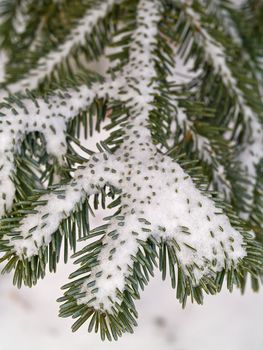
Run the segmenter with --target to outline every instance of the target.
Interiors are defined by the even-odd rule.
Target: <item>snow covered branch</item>
[[[48,153],[56,157],[61,162],[67,150],[66,134],[66,130],[68,122],[79,114],[82,110],[86,110],[93,101],[96,96],[96,86],[91,90],[85,86],[81,86],[77,90],[57,91],[51,96],[45,99],[39,98],[35,99],[31,98],[26,98],[21,100],[17,98],[11,98],[1,105],[0,131],[1,135],[0,144],[0,195],[1,199],[0,206],[0,216],[11,209],[15,193],[15,186],[11,178],[12,174],[15,170],[14,163],[15,154],[19,154],[22,142],[27,134],[38,131],[44,135],[46,142],[46,148]]]
[[[34,89],[62,61],[68,56],[75,45],[83,44],[101,18],[106,17],[115,3],[125,8],[119,29],[111,42],[118,48],[111,51],[115,57],[102,81],[64,90],[59,89],[46,97],[35,98],[16,95],[6,98],[0,108],[0,213],[3,217],[0,222],[0,251],[5,253],[3,260],[7,260],[4,271],[15,270],[14,281],[19,286],[23,283],[30,286],[36,283],[37,279],[44,276],[47,262],[51,271],[55,271],[63,241],[65,260],[68,255],[68,245],[75,251],[76,236],[84,225],[86,234],[84,239],[94,239],[75,255],[80,266],[71,275],[72,281],[64,287],[66,293],[58,301],[63,302],[59,315],[78,319],[73,326],[74,331],[90,318],[89,330],[100,329],[102,337],[117,338],[125,331],[131,331],[136,322],[135,301],[153,273],[153,266],[159,257],[159,266],[164,278],[169,268],[173,288],[177,287],[177,297],[184,305],[188,296],[202,304],[203,291],[213,294],[219,291],[226,275],[229,291],[236,285],[243,288],[246,275],[251,274],[256,282],[262,269],[262,247],[235,213],[230,204],[220,202],[219,194],[209,191],[209,183],[204,179],[208,162],[218,189],[228,195],[232,190],[221,155],[224,150],[223,134],[213,140],[214,123],[209,124],[209,113],[199,120],[211,128],[197,130],[200,102],[196,101],[196,94],[186,102],[193,107],[191,113],[180,104],[180,94],[170,88],[177,85],[177,77],[172,68],[177,58],[169,44],[181,46],[169,33],[170,27],[166,25],[167,9],[180,7],[181,17],[171,26],[173,30],[183,22],[183,29],[192,27],[190,46],[196,41],[201,50],[201,65],[212,67],[214,75],[219,77],[219,86],[225,85],[233,100],[235,116],[231,119],[235,121],[240,114],[243,118],[242,123],[247,126],[243,137],[239,158],[253,182],[256,177],[256,166],[262,156],[262,128],[255,111],[250,106],[228,63],[226,50],[222,44],[218,43],[202,23],[201,16],[188,1],[140,0],[123,4],[118,0],[99,1],[90,9],[62,45],[57,50],[40,60],[37,67],[29,71],[28,76],[10,86],[11,93],[28,87]],[[69,161],[67,180],[14,204],[16,187],[12,180],[16,155],[23,151],[23,142],[28,134],[38,132],[44,136],[47,155],[56,157],[60,163],[73,157],[67,131],[73,139],[76,135],[68,129],[68,124],[98,101],[103,101],[103,116],[109,116],[112,132],[97,153],[89,154],[89,158]],[[90,231],[87,217],[92,208],[89,203],[90,199],[106,198],[106,193],[113,198],[112,208],[118,209],[111,217],[105,218],[107,224]],[[171,133],[171,123],[176,120],[175,140],[180,145],[182,132],[191,133],[191,144],[185,155],[179,150],[179,155],[163,154],[157,146],[168,144]],[[199,172],[193,159],[193,148],[197,153],[201,166]],[[162,131],[156,136],[159,125],[169,135],[163,143]],[[223,140],[218,154],[214,140]],[[198,117],[191,117],[196,111]]]
[[[184,133],[185,136],[189,132],[193,140],[194,148],[195,150],[203,161],[212,166],[213,178],[213,182],[219,190],[219,191],[228,201],[231,197],[231,189],[232,185],[226,176],[226,170],[224,166],[221,162],[220,158],[216,152],[211,141],[208,137],[204,136],[197,132],[193,122],[191,121],[187,115],[187,111],[183,107],[179,106],[178,102],[175,98],[172,102],[174,107],[176,111],[176,122],[178,126]],[[173,81],[176,81],[176,75],[172,77]]]
[[[96,1],[92,8],[89,8],[86,13],[79,21],[77,25],[72,30],[65,40],[55,51],[51,51],[48,55],[39,59],[37,66],[28,71],[26,76],[13,83],[8,84],[6,87],[6,91],[1,91],[1,99],[9,94],[24,91],[27,89],[33,90],[37,88],[40,83],[53,72],[54,68],[66,59],[74,48],[85,44],[87,38],[92,32],[98,23],[99,20],[105,18],[116,3],[120,3],[120,0],[109,0],[103,1]]]
[[[212,37],[202,25],[200,16],[187,1],[182,1],[185,7],[185,13],[189,21],[196,31],[197,43],[201,46],[204,51],[207,62],[213,66],[214,72],[220,76],[224,84],[229,90],[235,100],[236,106],[235,114],[237,117],[239,113],[241,113],[246,127],[243,138],[243,142],[240,148],[238,159],[247,175],[249,182],[247,189],[250,198],[247,203],[249,208],[253,200],[253,190],[256,183],[257,171],[257,167],[263,157],[263,140],[262,123],[260,122],[258,114],[251,108],[247,102],[243,92],[239,87],[237,81],[228,65],[226,58],[227,56],[224,47]],[[249,213],[244,213],[244,218],[246,218]],[[231,122],[233,123],[233,118]]]
[[[231,227],[230,221],[221,209],[217,208],[214,202],[197,189],[191,179],[177,163],[166,156],[159,154],[152,142],[148,127],[150,114],[153,109],[154,95],[158,86],[155,74],[155,52],[157,43],[158,23],[161,19],[159,1],[141,0],[138,8],[137,25],[130,48],[130,59],[123,71],[111,84],[109,97],[125,102],[129,109],[129,118],[123,129],[125,133],[123,142],[115,154],[95,154],[86,165],[76,171],[73,180],[56,194],[49,194],[39,198],[42,204],[34,208],[34,213],[26,216],[20,223],[18,231],[22,239],[12,241],[12,231],[10,236],[15,252],[28,258],[36,254],[41,245],[49,244],[53,233],[57,230],[62,219],[71,215],[77,203],[106,185],[112,186],[121,191],[121,211],[108,225],[96,265],[84,281],[81,288],[82,298],[78,299],[78,304],[87,304],[95,309],[110,311],[117,299],[116,290],[123,292],[125,288],[125,281],[140,246],[139,241],[146,242],[151,235],[158,241],[163,239],[174,246],[179,265],[185,275],[194,278],[196,285],[206,276],[214,276],[224,268],[234,268],[246,254],[242,236],[235,228]],[[79,111],[81,99],[78,94],[74,104],[74,111]],[[98,96],[104,95],[104,86],[97,90]],[[86,90],[83,95],[91,98],[91,92]]]

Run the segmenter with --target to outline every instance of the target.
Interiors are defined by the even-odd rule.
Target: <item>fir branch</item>
[[[11,209],[15,194],[15,187],[12,178],[12,174],[15,170],[14,165],[14,155],[20,152],[21,146],[26,134],[38,131],[44,135],[46,142],[47,151],[50,155],[54,155],[61,163],[67,150],[66,132],[68,122],[79,114],[82,110],[86,110],[93,101],[96,96],[96,85],[92,91],[86,86],[82,86],[78,88],[65,91],[58,91],[45,98],[34,98],[29,94],[28,98],[19,99],[17,96],[10,97],[2,105],[0,123],[0,130],[2,134],[0,146],[1,161],[0,172],[0,186],[1,199],[0,211],[2,216],[6,210]]]
[[[187,109],[184,109],[178,102],[175,98],[174,101],[171,101],[176,112],[176,125],[177,123],[176,131],[179,127],[183,132],[184,138],[191,138],[193,142],[194,149],[198,154],[200,160],[206,163],[211,166],[212,170],[212,180],[215,188],[219,189],[219,193],[223,195],[225,199],[230,200],[232,193],[232,185],[230,181],[226,178],[227,170],[222,162],[220,154],[218,154],[216,144],[216,140],[210,139],[206,136],[201,135],[196,128],[193,121],[187,116]],[[172,80],[175,81],[176,77]],[[208,131],[206,135],[209,135]],[[226,153],[225,156],[226,159]]]
[[[79,21],[77,25],[72,30],[65,40],[65,42],[58,46],[55,52],[53,51],[46,56],[39,59],[37,66],[28,71],[26,77],[20,79],[16,82],[8,84],[5,88],[10,93],[14,93],[24,91],[27,89],[33,90],[37,88],[41,82],[53,72],[54,68],[66,60],[74,47],[84,45],[88,37],[97,25],[99,19],[105,18],[116,2],[116,0],[108,0],[106,1],[98,1],[94,3],[93,7],[88,9],[86,13]],[[6,96],[6,92],[2,92],[2,98]]]
[[[2,250],[9,250],[5,258],[10,260],[6,269],[15,268],[19,272],[22,260],[28,269],[36,267],[31,263],[36,255],[43,256],[46,247],[52,243],[52,237],[60,228],[63,222],[73,215],[77,207],[91,195],[97,193],[106,186],[114,187],[120,194],[120,209],[105,227],[100,228],[96,235],[102,234],[102,238],[84,249],[84,256],[79,259],[81,266],[71,277],[84,276],[71,283],[61,301],[65,301],[60,315],[80,317],[73,327],[74,331],[90,317],[90,330],[96,321],[102,337],[115,338],[125,331],[131,331],[135,323],[136,312],[132,300],[138,297],[138,287],[147,283],[148,273],[152,273],[157,252],[148,242],[154,242],[160,251],[160,267],[165,276],[165,265],[164,251],[168,250],[171,267],[170,273],[175,287],[174,263],[178,264],[178,278],[177,291],[179,300],[184,304],[188,295],[200,302],[202,301],[202,288],[208,293],[216,293],[221,285],[217,282],[222,273],[227,273],[231,290],[234,283],[241,286],[240,276],[244,276],[248,263],[256,274],[262,263],[260,259],[253,260],[253,249],[257,251],[260,249],[243,229],[233,213],[228,211],[229,219],[220,206],[207,192],[198,189],[189,176],[178,163],[167,156],[159,154],[152,142],[149,126],[159,88],[157,68],[162,66],[158,62],[158,24],[161,20],[162,7],[159,1],[141,0],[138,5],[136,25],[129,48],[129,61],[115,78],[106,77],[106,83],[82,91],[75,99],[70,95],[64,113],[69,119],[82,108],[95,97],[123,102],[128,112],[128,118],[121,125],[122,141],[113,154],[108,151],[93,155],[87,163],[79,167],[70,183],[40,197],[26,214],[18,217],[14,213],[4,221],[11,230],[3,236]],[[21,276],[28,282],[28,276],[34,275],[33,271],[28,270],[27,274]],[[167,198],[176,205],[176,212],[167,202]],[[48,104],[41,108],[42,113],[47,111]],[[54,103],[59,110],[61,115],[61,106]],[[69,106],[72,111],[66,114]],[[40,269],[44,274],[44,266]]]
[[[14,283],[19,286],[23,284],[31,286],[44,276],[48,265],[51,272],[55,271],[63,243],[66,262],[69,250],[76,251],[77,233],[80,239],[94,239],[74,255],[79,268],[70,275],[72,281],[66,285],[60,312],[61,316],[77,319],[72,328],[76,330],[88,320],[88,330],[100,331],[102,339],[116,339],[126,332],[132,332],[136,324],[137,312],[134,304],[153,272],[158,259],[163,278],[170,274],[172,287],[177,289],[176,296],[184,306],[188,297],[201,304],[203,300],[203,293],[212,294],[219,292],[225,279],[229,290],[236,286],[243,290],[248,275],[252,278],[253,285],[258,288],[263,266],[263,249],[246,224],[238,218],[230,205],[219,200],[220,194],[209,191],[203,172],[198,169],[189,152],[186,160],[180,151],[174,150],[164,155],[158,148],[168,144],[171,131],[164,135],[172,120],[176,119],[175,139],[180,146],[180,134],[191,132],[195,149],[199,154],[200,163],[208,162],[216,180],[222,168],[225,182],[228,168],[223,168],[221,153],[228,143],[216,145],[217,138],[212,135],[216,123],[206,121],[205,133],[200,132],[192,115],[198,115],[198,103],[189,99],[187,108],[179,92],[170,88],[177,83],[173,69],[176,56],[171,46],[179,45],[177,54],[188,57],[201,51],[202,55],[197,54],[198,68],[204,68],[206,77],[218,77],[216,87],[224,88],[231,97],[232,116],[235,126],[229,125],[234,135],[243,136],[241,154],[250,156],[248,173],[253,175],[253,183],[261,156],[260,152],[251,156],[254,146],[262,146],[262,136],[255,133],[261,126],[253,99],[245,98],[245,93],[251,85],[239,82],[227,57],[226,44],[217,39],[222,32],[211,32],[198,2],[154,0],[139,0],[130,4],[123,24],[112,41],[116,51],[111,51],[112,63],[104,79],[90,79],[88,84],[54,91],[46,97],[35,97],[28,91],[28,96],[15,95],[7,98],[1,107],[1,130],[3,136],[0,143],[0,187],[2,198],[2,214],[9,210],[0,222],[0,251],[4,253],[4,272],[14,271]],[[67,159],[68,168],[66,181],[46,189],[35,191],[34,195],[17,202],[11,207],[19,186],[20,174],[27,171],[27,167],[19,165],[19,154],[26,152],[27,133],[44,135],[48,163],[52,154],[61,163]],[[109,114],[111,134],[99,147],[98,154],[86,150],[74,136],[82,121],[87,133],[87,111],[97,103],[100,107],[98,121]],[[73,28],[74,37],[62,44],[62,53],[55,52],[48,73],[70,53],[72,47],[95,28],[101,17],[108,17],[108,13],[115,0],[95,4],[86,15],[92,25],[79,32]],[[100,195],[103,208],[107,197],[113,198],[110,207],[117,210],[103,225],[90,231],[89,216],[92,211],[90,200],[94,198],[94,208],[98,207]],[[261,194],[259,183],[252,223],[256,223],[261,219],[258,214],[262,204],[258,199]],[[166,18],[172,7],[179,16],[173,25],[166,27]],[[39,68],[32,89],[37,86],[46,73]],[[87,159],[76,153],[72,142],[87,152]],[[235,125],[251,127],[244,135],[236,130]],[[41,181],[29,171],[32,182],[38,185]],[[201,91],[199,95],[204,100],[208,94]],[[50,55],[43,59],[48,65]],[[173,37],[174,29],[180,36]],[[35,148],[39,152],[43,147],[39,146]],[[162,130],[156,131],[161,124]],[[29,78],[34,69],[29,71]]]
[[[186,17],[188,20],[190,25],[193,29],[197,44],[204,52],[204,58],[207,62],[207,63],[212,65],[215,74],[220,76],[224,85],[233,97],[235,102],[235,115],[238,116],[241,112],[246,128],[243,137],[243,143],[240,148],[238,158],[237,158],[245,172],[248,179],[249,179],[247,191],[250,197],[247,200],[246,207],[244,210],[244,217],[247,217],[247,212],[249,212],[253,203],[253,198],[252,194],[255,184],[257,175],[256,168],[262,158],[263,141],[262,134],[262,125],[256,111],[253,110],[246,100],[244,93],[239,87],[237,81],[230,68],[226,60],[227,55],[226,54],[224,48],[220,42],[217,42],[215,38],[211,36],[202,24],[200,14],[196,12],[188,2],[182,2],[183,6],[182,19]],[[229,125],[230,129],[233,130],[233,125]],[[232,118],[231,123],[235,123]],[[178,21],[180,22],[180,17]]]

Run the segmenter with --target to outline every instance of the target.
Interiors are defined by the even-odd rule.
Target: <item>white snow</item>
[[[11,276],[1,276],[0,291],[0,328],[1,346],[3,350],[47,350],[56,350],[60,348],[66,350],[71,350],[75,348],[79,350],[132,350],[136,349],[155,350],[258,350],[262,350],[263,346],[262,320],[263,302],[261,293],[254,293],[248,289],[243,296],[237,289],[231,294],[224,289],[217,295],[205,297],[204,305],[188,304],[184,310],[177,300],[168,280],[163,282],[157,270],[136,305],[139,314],[138,325],[133,334],[125,334],[116,342],[107,342],[103,343],[97,334],[87,332],[87,327],[83,326],[76,334],[70,331],[72,320],[57,317],[58,305],[56,300],[61,294],[60,288],[65,282],[69,273],[76,267],[70,262],[66,265],[62,262],[58,267],[56,274],[47,274],[44,280],[40,280],[37,286],[31,289],[24,287],[20,290],[14,289],[12,283]],[[97,221],[96,226],[101,224]]]

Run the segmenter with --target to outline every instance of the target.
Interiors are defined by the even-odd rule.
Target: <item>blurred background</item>
[[[58,304],[55,299],[62,295],[59,287],[65,283],[69,273],[75,268],[70,264],[65,266],[61,264],[56,275],[49,275],[33,289],[24,288],[18,290],[12,286],[11,276],[1,277],[0,288],[0,328],[1,350],[55,350],[59,349],[68,350],[76,349],[81,350],[142,350],[263,350],[262,318],[263,310],[263,294],[254,294],[248,289],[243,297],[238,290],[231,294],[225,290],[217,296],[207,297],[203,306],[188,304],[184,311],[175,297],[175,291],[170,288],[169,281],[162,282],[157,270],[156,274],[137,303],[139,314],[138,325],[133,335],[125,335],[116,343],[102,342],[97,334],[89,334],[85,325],[76,333],[71,333],[70,327],[72,323],[71,319],[58,319]]]

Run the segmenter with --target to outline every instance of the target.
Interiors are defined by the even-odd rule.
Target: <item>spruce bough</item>
[[[219,293],[225,280],[230,292],[235,286],[244,291],[247,280],[251,279],[253,289],[258,290],[262,277],[263,259],[262,236],[262,164],[263,144],[262,121],[262,38],[260,34],[263,11],[262,5],[255,11],[255,1],[248,1],[241,10],[225,0],[133,0],[85,0],[73,5],[68,1],[41,1],[1,0],[0,5],[0,42],[5,72],[1,81],[0,132],[0,248],[4,272],[14,272],[14,284],[32,286],[49,271],[55,272],[60,256],[66,261],[72,252],[78,268],[70,276],[71,281],[63,287],[64,294],[61,298],[60,316],[74,318],[73,331],[85,324],[104,338],[117,340],[124,332],[133,332],[137,315],[135,303],[158,265],[164,279],[169,274],[178,299],[184,306],[188,298],[202,304],[204,293],[213,294]],[[81,145],[81,133],[87,138],[106,121],[109,136],[97,145],[99,151],[95,153]],[[103,226],[90,228],[89,218],[98,207],[114,209],[114,214],[106,218]],[[103,75],[89,69],[89,63],[104,56],[106,51],[109,63],[108,71]],[[191,78],[181,81],[178,63],[191,68]],[[77,241],[84,241],[84,248],[78,250]]]

